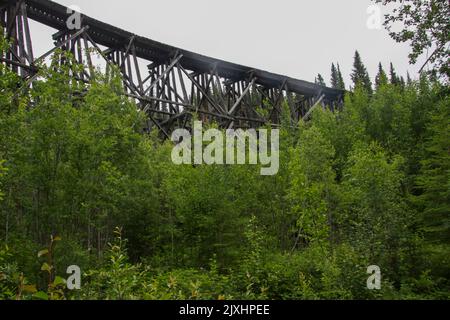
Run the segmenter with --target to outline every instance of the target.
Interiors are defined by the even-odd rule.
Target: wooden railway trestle
[[[279,125],[281,121],[281,105],[283,100],[288,103],[292,124],[309,116],[313,108],[319,105],[327,106],[333,110],[342,106],[344,92],[312,83],[208,57],[141,37],[81,14],[80,29],[70,30],[66,23],[72,12],[66,7],[48,0],[0,0],[0,21],[4,34],[13,41],[9,51],[0,53],[0,62],[6,65],[30,83],[36,78],[38,62],[42,61],[49,56],[58,48],[71,52],[76,61],[85,66],[85,70],[78,75],[80,79],[88,82],[94,75],[94,66],[92,54],[99,54],[107,64],[114,64],[119,68],[127,96],[136,100],[140,109],[148,115],[148,129],[156,126],[167,138],[173,129],[188,126],[190,118],[194,112],[204,121],[214,121],[224,128],[238,127],[243,128],[256,127],[267,124]],[[58,30],[53,36],[56,46],[40,57],[34,57],[29,19]],[[147,62],[147,69],[144,73],[138,59]],[[261,108],[267,108],[266,112],[261,112]]]

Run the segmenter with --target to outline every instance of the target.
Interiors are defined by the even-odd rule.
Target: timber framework
[[[194,113],[201,119],[206,122],[216,122],[223,128],[254,128],[264,125],[278,126],[281,122],[283,100],[288,106],[292,124],[308,117],[316,106],[327,107],[334,111],[342,106],[344,91],[321,86],[313,83],[205,56],[142,37],[97,20],[82,14],[80,29],[69,30],[66,23],[72,12],[66,7],[49,0],[0,0],[0,21],[4,34],[13,41],[8,52],[0,52],[0,61],[22,77],[29,85],[37,76],[37,64],[59,49],[71,52],[76,61],[86,67],[76,75],[77,79],[88,82],[94,77],[95,61],[92,55],[100,56],[106,62],[106,66],[115,66],[120,70],[126,95],[137,102],[139,107],[148,116],[148,129],[156,127],[167,137],[175,128],[187,128]],[[54,47],[40,57],[34,57],[29,19],[52,28],[56,31],[53,36]]]

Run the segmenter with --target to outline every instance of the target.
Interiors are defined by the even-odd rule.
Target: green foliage
[[[29,111],[20,101],[17,109],[8,115],[2,114],[2,138],[0,142],[0,151],[9,162],[9,173],[4,180],[4,186],[9,195],[1,211],[8,221],[9,228],[5,230],[7,239],[11,230],[21,230],[25,235],[29,230],[38,241],[55,231],[64,236],[87,239],[84,245],[87,250],[100,252],[107,242],[106,235],[112,230],[107,227],[112,218],[125,226],[135,211],[144,211],[148,212],[147,221],[151,221],[152,213],[156,211],[156,205],[153,180],[149,178],[155,174],[147,157],[152,150],[148,140],[141,135],[143,117],[132,102],[120,95],[122,89],[118,75],[107,78],[97,74],[96,81],[88,87],[69,80],[69,67],[62,65],[61,70],[50,67],[43,68],[41,72],[46,81],[36,81],[28,95],[23,95],[26,102],[34,105]],[[17,209],[21,214],[14,221],[7,215]]]
[[[340,67],[339,62],[337,65],[337,88],[343,90],[347,89],[346,88],[342,73]]]
[[[176,270],[166,273],[158,273],[143,285],[143,294],[141,298],[148,300],[223,300],[235,298],[233,288],[229,278],[214,271],[202,271],[191,269],[183,269],[181,270]]]
[[[389,75],[390,73],[389,79],[390,83],[394,85],[399,85],[401,81],[394,68],[393,63],[390,63],[390,70]]]
[[[326,84],[322,75],[320,74],[319,73],[316,79],[315,83],[322,86],[326,86]]]
[[[421,161],[421,168],[420,173],[417,178],[417,185],[424,191],[421,195],[417,197],[417,203],[423,210],[423,215],[425,231],[429,240],[436,242],[442,242],[448,244],[450,240],[450,104],[449,99],[444,99],[438,103],[436,109],[431,112],[430,117],[431,120],[427,127],[428,131],[425,143],[425,150],[427,157]]]
[[[11,254],[10,250],[8,246],[3,246],[5,247],[0,248],[0,300],[11,299],[15,299],[15,292],[20,275],[17,269],[17,264],[11,262]]]
[[[160,141],[156,132],[143,134],[145,117],[132,99],[125,98],[118,70],[112,68],[107,76],[98,72],[90,85],[73,79],[70,73],[81,70],[68,53],[58,51],[49,66],[41,65],[39,77],[30,88],[24,87],[21,79],[0,63],[0,159],[0,182],[3,199],[0,203],[0,299],[375,299],[447,299],[450,285],[448,240],[450,184],[448,89],[422,76],[418,82],[410,80],[404,86],[394,69],[391,84],[381,66],[376,81],[376,91],[372,92],[370,79],[358,53],[355,57],[354,91],[347,93],[343,110],[333,112],[318,107],[307,123],[291,124],[289,104],[283,100],[281,112],[279,174],[261,177],[258,165],[174,165],[171,160],[172,142]],[[70,292],[65,288],[66,268],[74,264],[82,267],[82,290]],[[367,267],[374,264],[382,269],[382,290],[374,291],[366,289]],[[332,87],[345,89],[339,66],[333,65]],[[256,111],[264,118],[277,111],[265,101]],[[261,97],[254,93],[251,99],[260,104]],[[50,234],[62,236],[49,239]]]
[[[408,226],[415,218],[413,211],[409,211],[402,197],[401,190],[402,173],[399,169],[403,160],[397,156],[390,164],[382,148],[375,144],[367,146],[363,145],[356,148],[350,156],[348,169],[344,172],[344,180],[341,191],[342,214],[340,220],[342,236],[350,242],[356,249],[385,270],[385,274],[399,279],[401,251],[407,249],[412,237],[408,231]]]
[[[373,90],[372,87],[372,83],[370,79],[370,77],[366,68],[363,63],[360,55],[358,51],[355,52],[353,67],[353,70],[351,76],[355,89],[356,88],[360,87],[366,89],[367,93],[371,94]]]
[[[417,63],[419,57],[429,50],[433,50],[428,53],[426,64],[431,63],[431,74],[437,73],[447,78],[448,82],[450,75],[450,71],[448,63],[450,34],[450,29],[448,21],[450,14],[450,6],[449,2],[445,0],[423,1],[404,0],[400,1],[396,0],[375,0],[376,3],[381,3],[389,8],[390,12],[385,17],[385,27],[389,32],[391,37],[398,42],[409,42],[411,47],[411,52],[409,56],[411,64]],[[397,29],[400,24],[401,30]],[[389,5],[393,5],[392,10]]]
[[[85,275],[88,282],[87,287],[83,292],[81,297],[85,299],[120,300],[133,300],[138,298],[139,291],[137,289],[142,281],[144,271],[141,271],[140,265],[133,265],[129,263],[126,248],[126,240],[122,238],[122,231],[119,227],[114,230],[115,238],[113,243],[109,244],[109,249],[107,253],[107,260],[105,264],[101,269],[88,271]]]
[[[29,278],[25,276],[23,272],[19,272],[18,264],[14,259],[14,254],[7,244],[0,252],[0,299],[31,300],[65,300],[66,280],[56,274],[56,269],[54,263],[54,250],[56,242],[61,241],[61,237],[51,237],[50,243],[47,249],[40,250],[37,254],[37,258],[46,257],[46,262],[43,262],[39,270],[45,274],[46,284],[41,286],[43,290],[39,290],[39,285],[32,282]]]
[[[1,177],[3,176],[6,171],[6,168],[3,167],[4,161],[5,160],[0,160],[0,180],[1,182]],[[2,200],[4,195],[1,190],[0,188],[0,201]]]
[[[160,191],[164,198],[165,210],[165,215],[161,217],[166,225],[166,244],[163,248],[169,253],[170,261],[172,265],[180,264],[194,266],[205,266],[215,254],[221,266],[231,263],[238,257],[238,249],[241,244],[241,239],[236,232],[241,228],[245,215],[244,208],[240,209],[233,205],[233,200],[238,201],[238,194],[246,185],[238,186],[238,173],[241,178],[248,177],[252,180],[252,175],[247,169],[224,166],[201,166],[197,167],[187,166],[177,166],[170,163],[170,159],[166,159],[167,166],[164,170],[165,177]]]
[[[331,72],[331,87],[334,88],[338,89],[345,90],[345,85],[342,74],[340,69],[339,62],[337,65],[337,69],[334,63],[332,63]]]
[[[291,184],[288,195],[293,213],[296,218],[297,238],[294,247],[296,247],[299,241],[308,244],[312,242],[321,242],[330,238],[330,228],[333,222],[333,199],[335,191],[335,174],[332,168],[332,163],[335,153],[334,149],[329,141],[324,138],[319,129],[314,126],[310,128],[301,130],[298,147],[292,149],[292,153],[290,166]]]
[[[122,230],[116,227],[115,234],[115,240],[110,246],[108,253],[108,259],[103,267],[99,270],[90,270],[85,274],[86,286],[83,290],[78,298],[89,299],[118,300],[132,300],[136,299],[157,300],[179,299],[182,300],[190,299],[194,300],[211,299],[226,299],[226,294],[230,291],[228,278],[224,276],[220,276],[216,267],[214,267],[214,261],[211,265],[211,271],[207,272],[201,272],[191,269],[175,270],[168,272],[163,272],[150,269],[139,264],[135,265],[130,264],[128,260],[126,245],[126,240],[122,238]]]
[[[50,242],[48,247],[38,252],[38,258],[46,257],[46,262],[43,262],[41,269],[47,276],[47,287],[48,285],[47,293],[43,292],[36,292],[34,296],[41,299],[46,300],[61,300],[65,298],[64,291],[66,283],[64,279],[56,275],[56,271],[54,263],[54,253],[55,247],[57,242],[61,241],[61,237],[57,236],[50,236]]]
[[[381,61],[379,64],[379,70],[375,80],[376,91],[380,89],[380,87],[387,85],[388,81],[387,75],[386,74],[382,66]]]

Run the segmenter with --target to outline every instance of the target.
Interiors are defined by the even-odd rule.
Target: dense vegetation
[[[0,64],[0,204],[0,299],[386,299],[448,299],[450,295],[450,219],[450,102],[448,88],[423,76],[418,81],[401,81],[392,67],[390,80],[381,67],[374,90],[359,54],[355,55],[354,90],[346,95],[344,110],[334,113],[318,108],[308,123],[300,122],[296,128],[283,124],[281,130],[280,170],[277,176],[262,177],[257,166],[176,166],[171,160],[172,142],[160,140],[156,132],[142,133],[145,118],[132,101],[124,96],[120,77],[98,73],[90,85],[70,79],[71,65],[58,63],[61,53],[56,53],[51,66],[41,66],[40,76],[27,91],[21,79]],[[66,267],[80,265],[83,274],[81,291],[65,290]],[[382,289],[370,291],[366,286],[369,265],[379,265],[382,272]],[[344,87],[341,73],[334,65],[333,86]]]

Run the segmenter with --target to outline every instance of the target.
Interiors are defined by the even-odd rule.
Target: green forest
[[[394,66],[381,66],[373,84],[359,53],[355,52],[352,84],[345,84],[338,64],[333,64],[331,86],[342,89],[352,87],[346,94],[342,110],[315,109],[309,120],[292,127],[287,119],[280,127],[280,170],[276,176],[260,176],[260,167],[253,165],[175,165],[170,158],[174,143],[153,132],[143,132],[145,117],[133,100],[125,96],[120,76],[113,72],[96,74],[94,82],[86,84],[71,77],[74,64],[60,64],[61,56],[70,59],[68,52],[56,51],[49,65],[40,65],[39,78],[29,87],[5,65],[0,64],[0,300],[129,299],[167,300],[362,299],[450,299],[450,110],[449,87],[440,77],[425,72],[417,79],[397,74]],[[82,274],[81,289],[67,290],[67,266],[78,265]],[[367,268],[372,265],[381,267],[381,290],[367,290]],[[8,42],[2,38],[0,50],[7,50]],[[320,74],[316,82],[326,84]]]

